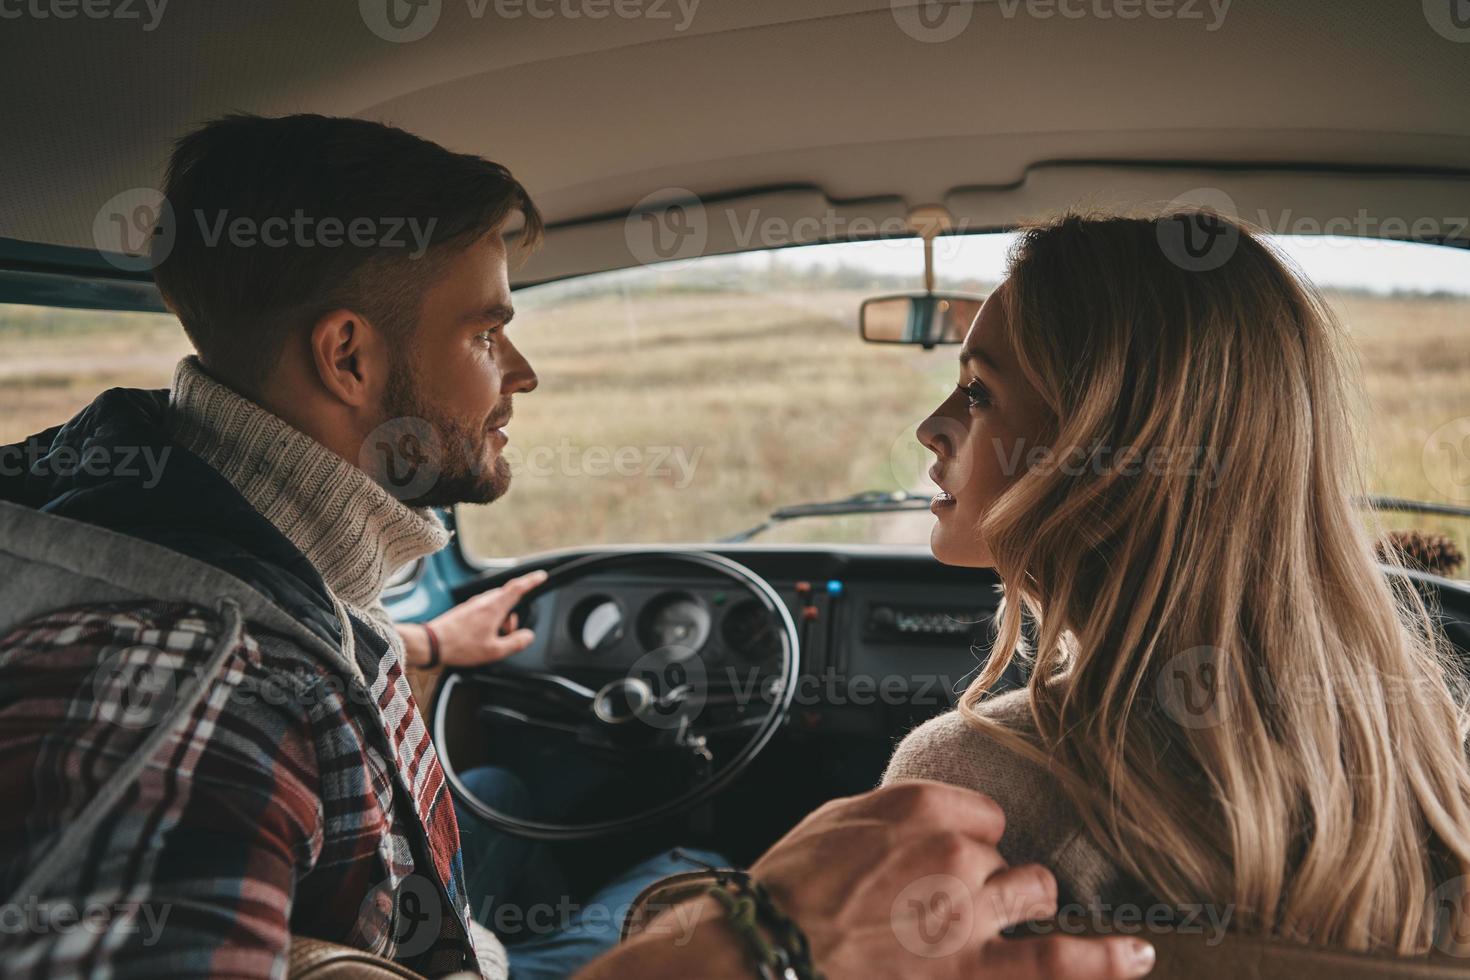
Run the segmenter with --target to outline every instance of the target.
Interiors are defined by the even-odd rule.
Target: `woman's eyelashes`
[[[973,409],[988,408],[994,403],[990,392],[983,383],[976,379],[958,386],[958,390],[966,397],[969,407]]]

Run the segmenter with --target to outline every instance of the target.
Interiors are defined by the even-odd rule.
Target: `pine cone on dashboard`
[[[1453,540],[1447,536],[1414,530],[1388,532],[1378,543],[1379,557],[1386,557],[1390,548],[1396,551],[1406,566],[1446,577],[1452,576],[1464,564],[1465,558],[1464,554]]]

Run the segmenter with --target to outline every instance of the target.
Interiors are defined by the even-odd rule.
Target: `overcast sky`
[[[1411,290],[1429,292],[1441,290],[1470,295],[1470,250],[1429,245],[1329,236],[1272,236],[1271,240],[1317,284],[1324,287],[1364,288],[1378,291]],[[908,239],[784,249],[779,261],[799,265],[854,265],[889,274],[914,273],[916,289],[922,287],[922,250],[918,240]],[[1006,252],[1014,238],[1010,233],[943,237],[936,242],[936,266],[941,286],[946,278],[1001,279]]]

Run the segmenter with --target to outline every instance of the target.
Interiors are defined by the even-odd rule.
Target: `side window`
[[[1272,240],[1316,283],[1350,334],[1363,377],[1366,416],[1361,420],[1370,494],[1399,501],[1396,509],[1382,509],[1379,519],[1413,560],[1456,578],[1470,578],[1470,519],[1448,512],[1470,507],[1470,251],[1450,247],[1337,238],[1284,236]]]
[[[0,444],[9,444],[65,421],[110,387],[162,388],[170,385],[174,364],[192,350],[179,322],[171,315],[0,305]]]

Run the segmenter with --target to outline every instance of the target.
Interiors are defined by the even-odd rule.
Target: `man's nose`
[[[529,361],[512,345],[507,345],[507,357],[503,368],[501,389],[503,394],[524,394],[535,390],[540,381]]]

